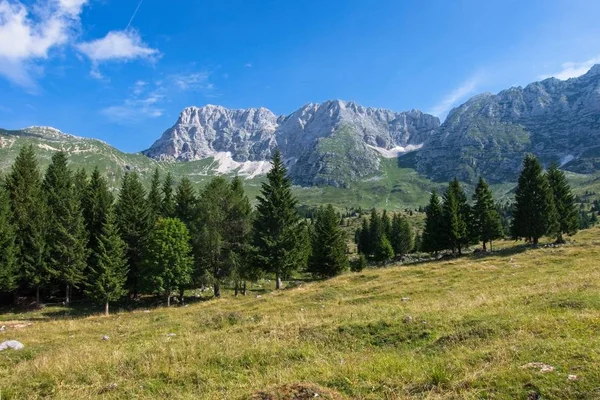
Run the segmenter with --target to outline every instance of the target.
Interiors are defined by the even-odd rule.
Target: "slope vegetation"
[[[71,316],[61,307],[48,307],[36,313],[2,315],[7,329],[0,333],[0,339],[15,339],[25,343],[25,350],[0,352],[0,387],[3,399],[52,398],[120,398],[221,399],[309,397],[317,393],[323,398],[397,399],[412,398],[580,399],[597,398],[600,379],[600,355],[596,350],[600,345],[600,272],[596,266],[600,253],[600,228],[580,232],[569,245],[560,248],[544,247],[534,250],[504,242],[494,254],[345,274],[330,281],[307,283],[274,294],[258,285],[248,297],[200,301],[186,307],[141,309],[109,316]]]

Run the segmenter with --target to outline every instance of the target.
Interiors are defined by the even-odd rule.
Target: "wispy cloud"
[[[474,93],[479,83],[479,77],[475,76],[463,82],[455,89],[446,96],[428,112],[437,116],[443,120],[448,113],[459,101],[464,99],[467,96]]]
[[[131,30],[127,31],[110,31],[104,38],[98,39],[88,42],[78,44],[77,48],[91,60],[94,64],[110,61],[130,61],[136,59],[153,59],[160,56],[160,52],[156,49],[153,49],[143,42],[139,34],[136,31]]]
[[[566,79],[577,77],[582,75],[589,71],[590,68],[596,64],[600,64],[600,55],[599,55],[588,60],[581,62],[567,62],[562,64],[560,70],[554,73],[541,75],[540,74],[539,79],[546,79],[552,77],[562,80],[568,80]]]
[[[252,68],[253,66],[253,64],[251,63],[246,63],[244,66],[247,68]]]
[[[127,98],[120,104],[107,107],[101,110],[101,113],[114,122],[125,123],[137,122],[151,118],[160,117],[164,111],[160,103],[165,99],[164,88],[160,85],[156,86],[151,89],[146,88],[147,84],[142,81],[138,81],[130,88],[131,92]]]
[[[39,73],[40,68],[36,65],[36,61],[48,58],[51,49],[63,46],[72,41],[77,34],[80,24],[80,15],[83,7],[87,4],[89,0],[54,0],[27,6],[19,1],[7,0],[0,0],[0,74],[12,82],[33,92],[37,91],[36,72]]]
[[[170,75],[161,80],[158,80],[151,83],[141,80],[136,81],[129,89],[127,97],[120,103],[102,109],[101,113],[114,122],[128,124],[162,116],[164,112],[164,106],[171,98],[179,93],[189,91],[199,92],[206,97],[213,97],[215,88],[214,84],[209,81],[210,76],[210,72],[194,72],[196,73]]]

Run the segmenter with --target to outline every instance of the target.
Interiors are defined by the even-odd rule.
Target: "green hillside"
[[[301,283],[298,287],[275,293],[269,290],[273,282],[262,281],[247,297],[232,297],[229,291],[220,301],[199,292],[190,293],[191,304],[185,307],[140,309],[104,317],[86,314],[90,309],[68,309],[54,305],[32,313],[3,314],[1,338],[16,339],[25,344],[25,350],[0,352],[0,388],[2,399],[73,398],[251,399],[312,398],[361,399],[457,399],[474,398],[515,399],[589,399],[598,397],[600,355],[596,350],[600,345],[600,273],[598,267],[600,229],[596,228],[579,233],[571,244],[558,248],[527,249],[512,242],[499,243],[500,251],[487,256],[469,256],[457,259],[349,273],[325,282]],[[279,397],[286,393],[305,393],[305,397]]]

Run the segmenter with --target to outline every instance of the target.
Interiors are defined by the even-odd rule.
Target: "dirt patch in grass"
[[[334,400],[343,400],[344,398],[341,394],[330,389],[324,388],[314,384],[306,383],[294,383],[280,386],[267,390],[255,393],[246,399],[253,400],[305,400],[319,398],[319,399]]]

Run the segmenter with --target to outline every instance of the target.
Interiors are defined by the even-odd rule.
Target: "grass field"
[[[495,254],[349,273],[328,281],[308,283],[276,293],[255,291],[248,296],[199,301],[186,307],[140,309],[109,316],[70,314],[62,307],[49,307],[37,312],[1,315],[7,330],[0,333],[0,340],[15,339],[25,344],[25,350],[0,352],[0,387],[2,400],[40,398],[75,399],[93,398],[114,399],[242,399],[247,398],[276,399],[276,393],[304,393],[304,397],[351,399],[587,399],[600,398],[600,229],[594,228],[580,233],[565,247],[530,249],[511,242],[503,242]],[[15,324],[33,324],[18,329]]]

